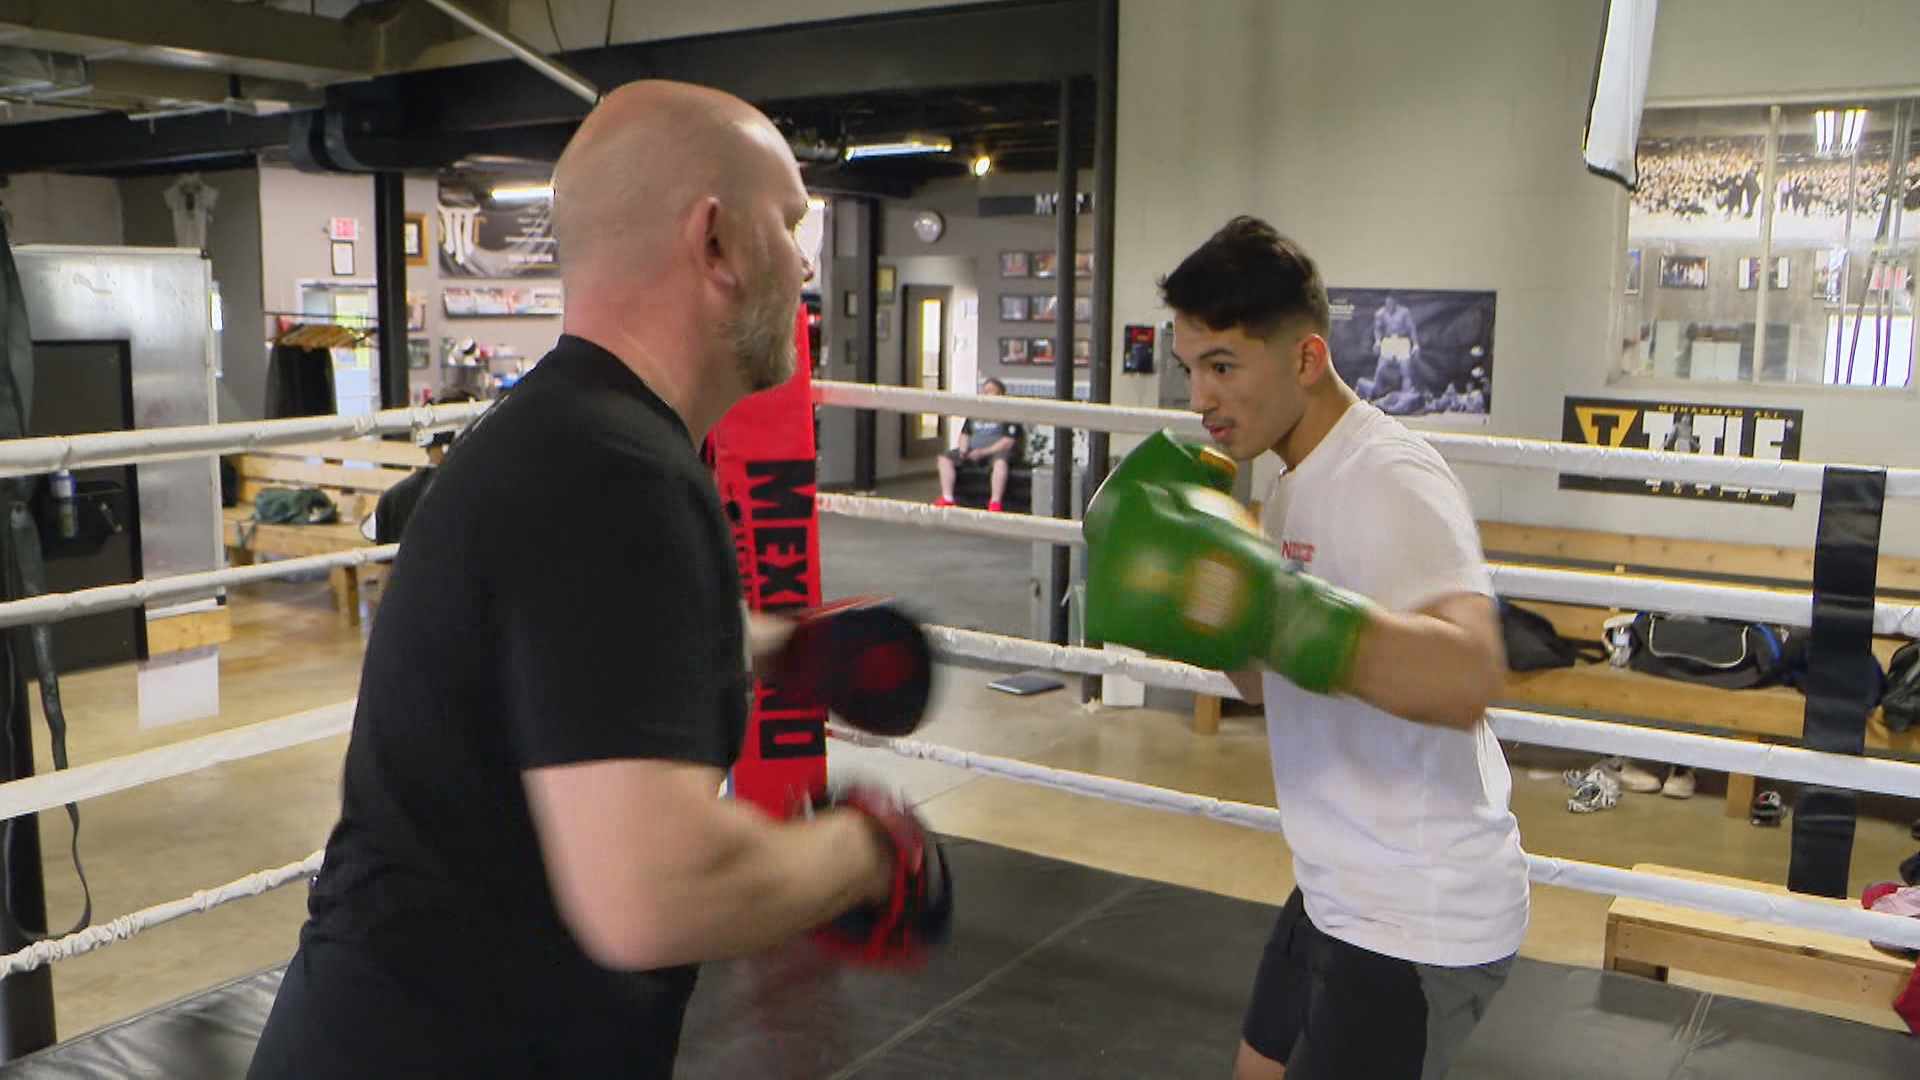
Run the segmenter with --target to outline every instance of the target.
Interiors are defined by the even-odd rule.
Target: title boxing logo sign
[[[1589,446],[1641,449],[1776,461],[1799,460],[1803,414],[1801,410],[1592,398],[1566,398],[1563,415],[1563,441]],[[1794,505],[1794,493],[1707,483],[1560,474],[1560,489],[1657,496],[1783,507]]]

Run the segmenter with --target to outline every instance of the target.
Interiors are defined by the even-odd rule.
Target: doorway
[[[938,391],[947,389],[952,288],[947,286],[908,286],[902,289],[904,310],[903,353],[900,384],[905,388]],[[931,458],[940,454],[945,417],[937,413],[921,413],[902,416],[901,457],[906,460]]]

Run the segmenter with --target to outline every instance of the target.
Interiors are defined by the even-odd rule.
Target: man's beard
[[[738,372],[751,393],[781,385],[793,375],[797,359],[794,336],[798,298],[785,290],[774,272],[769,267],[754,281],[752,290],[742,309],[725,326],[725,336],[736,362]]]

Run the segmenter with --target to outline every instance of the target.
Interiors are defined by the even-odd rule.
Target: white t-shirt
[[[1483,719],[1467,732],[1398,718],[1347,695],[1316,695],[1268,672],[1263,687],[1277,803],[1308,916],[1324,933],[1370,951],[1434,966],[1467,966],[1495,961],[1517,951],[1527,930],[1529,889],[1516,819],[1510,811],[1511,777],[1500,745]],[[1299,466],[1278,476],[1262,509],[1262,526],[1286,557],[1314,575],[1399,612],[1418,610],[1451,593],[1494,594],[1469,503],[1457,480],[1431,445],[1370,404],[1354,404]]]

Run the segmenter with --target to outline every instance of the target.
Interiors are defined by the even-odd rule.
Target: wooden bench
[[[381,494],[427,463],[426,450],[407,442],[371,438],[298,444],[257,450],[240,456],[235,463],[239,476],[238,506],[223,508],[223,532],[230,559],[236,566],[251,563],[257,556],[292,557],[319,555],[374,546],[361,532],[362,523],[373,510]],[[261,489],[270,486],[319,488],[333,500],[340,513],[336,522],[318,525],[260,524],[253,521],[253,500]],[[335,604],[351,624],[359,623],[362,574],[377,575],[376,567],[339,568],[330,573]]]
[[[1605,968],[1664,981],[1674,969],[1810,995],[1839,1002],[1888,1010],[1910,977],[1915,964],[1879,950],[1863,939],[1639,899],[1616,898],[1608,908],[1604,949]],[[1691,881],[1745,888],[1775,895],[1790,895],[1780,886],[1653,864],[1637,864],[1633,870]],[[1857,908],[1857,902],[1793,894],[1802,899]]]
[[[1798,742],[1803,736],[1805,696],[1787,686],[1730,691],[1611,667],[1603,663],[1578,663],[1574,667],[1510,674],[1502,704],[1559,712],[1589,712],[1629,722],[1710,730],[1714,733],[1762,741]],[[1482,544],[1490,563],[1611,573],[1647,578],[1727,583],[1807,594],[1811,586],[1812,550],[1770,545],[1711,542],[1548,527],[1482,522]],[[1548,617],[1563,636],[1590,641],[1601,641],[1605,619],[1626,609],[1518,600],[1519,605]],[[1876,582],[1883,600],[1920,591],[1920,560],[1882,556]],[[1884,727],[1877,708],[1869,717],[1865,744],[1873,749],[1920,755],[1920,728],[1896,734]],[[1726,810],[1729,816],[1746,817],[1753,797],[1754,778],[1735,775],[1728,778]],[[1884,666],[1904,638],[1876,638],[1873,649]]]

